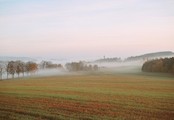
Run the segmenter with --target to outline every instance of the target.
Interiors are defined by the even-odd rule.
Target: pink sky
[[[27,0],[26,1],[0,0],[0,56],[27,56],[34,57],[38,56],[62,58],[75,57],[81,58],[106,56],[111,57],[126,57],[132,55],[137,55],[149,52],[166,51],[174,51],[174,1],[168,0],[102,0],[91,0],[83,2],[80,0],[54,1],[49,1],[45,0],[41,1]]]

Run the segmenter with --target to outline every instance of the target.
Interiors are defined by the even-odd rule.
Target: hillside
[[[145,61],[151,59],[161,58],[168,57],[174,57],[174,52],[170,51],[163,51],[161,52],[149,53],[141,55],[136,56],[132,56],[128,57],[124,60],[121,60],[123,59],[117,57],[109,58],[104,58],[106,57],[99,59],[98,59],[92,62],[98,63],[102,63],[106,62],[104,63],[115,62],[125,62],[140,61]]]
[[[144,60],[152,59],[157,58],[171,57],[174,57],[174,53],[170,51],[163,51],[161,52],[149,53],[137,56],[132,56],[125,59],[125,61],[131,61]]]
[[[36,59],[28,57],[20,57],[6,56],[0,56],[0,61],[14,61],[18,60],[25,61],[36,61]]]

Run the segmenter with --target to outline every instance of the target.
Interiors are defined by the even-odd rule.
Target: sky
[[[0,0],[0,56],[16,56],[39,57],[62,58],[97,58],[105,56],[108,57],[125,57],[147,53],[161,51],[174,51],[174,0]]]

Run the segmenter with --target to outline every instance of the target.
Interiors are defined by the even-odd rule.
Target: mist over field
[[[138,62],[128,62],[124,63],[88,63],[86,64],[97,65],[99,66],[99,70],[97,72],[98,73],[100,74],[100,72],[109,72],[113,73],[111,72],[120,73],[130,73],[141,72],[141,69],[142,63]],[[81,71],[82,72],[78,71],[68,71],[65,66],[65,64],[63,64],[64,68],[60,68],[59,70],[59,68],[49,69],[38,69],[35,73],[29,74],[25,73],[24,76],[27,77],[43,77],[54,76],[58,76],[75,75],[80,75],[85,74],[90,72],[90,71],[83,71],[85,72]],[[5,72],[4,71],[2,78],[2,79],[6,79],[7,76]],[[18,78],[18,76],[19,75],[15,74],[14,78]],[[10,79],[13,77],[9,76],[9,80]],[[23,77],[21,74],[19,77]],[[95,72],[97,71],[91,71],[94,72]]]
[[[170,51],[162,51],[164,52],[149,53],[141,55],[135,56],[131,56],[124,59],[118,58],[117,57],[111,58],[102,58],[94,60],[84,60],[86,59],[80,60],[71,60],[73,61],[66,59],[47,59],[39,58],[19,57],[0,57],[0,65],[2,77],[2,79],[11,79],[13,78],[32,77],[60,76],[73,75],[80,75],[88,73],[96,73],[100,74],[104,73],[123,74],[143,74],[142,67],[145,62],[153,60],[168,58],[174,57],[174,53]],[[7,74],[7,67],[10,61],[25,63],[32,61],[37,65],[37,70],[32,73],[24,72],[23,75],[19,73],[19,75],[15,72],[17,72],[17,68],[15,66],[19,63],[14,64],[13,68],[14,74],[10,75]],[[67,64],[71,64],[68,68]],[[98,68],[91,68],[95,66]],[[172,60],[171,63],[170,61],[172,68]],[[18,69],[20,70],[20,65]],[[27,68],[22,68],[25,69]],[[156,68],[159,69],[161,68]]]
[[[174,0],[0,0],[0,120],[173,120],[174,118]]]

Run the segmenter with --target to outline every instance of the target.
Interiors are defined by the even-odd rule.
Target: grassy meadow
[[[152,119],[153,120],[170,120],[174,119],[174,76],[164,77],[159,77],[150,75],[136,74],[107,74],[101,73],[99,74],[68,75],[57,76],[43,77],[20,78],[16,79],[6,80],[0,81],[0,119],[5,120],[65,120],[74,120],[78,119],[83,120],[118,120],[125,120],[129,119],[146,120]]]

